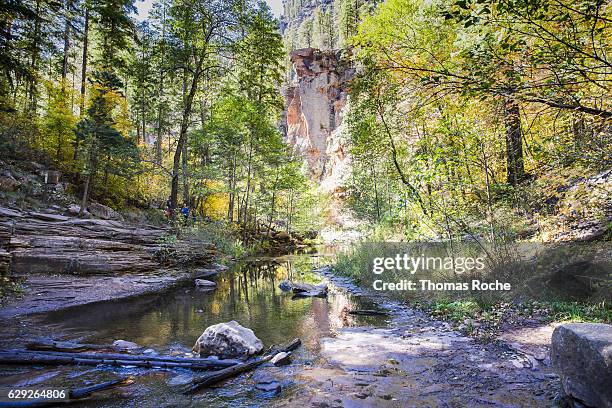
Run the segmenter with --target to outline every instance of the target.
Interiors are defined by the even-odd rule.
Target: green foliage
[[[74,142],[74,127],[76,123],[76,119],[70,108],[66,92],[60,87],[49,84],[47,88],[47,92],[49,96],[49,100],[46,113],[42,120],[42,132],[46,139],[41,142],[41,148],[48,150],[49,155],[55,158],[56,163],[60,165],[69,161],[72,153]]]
[[[540,3],[439,1],[389,0],[379,5],[374,14],[364,13],[356,35],[350,40],[362,70],[354,82],[347,117],[350,151],[353,158],[352,177],[347,180],[348,202],[358,216],[388,231],[395,231],[407,238],[458,239],[467,235],[491,241],[513,239],[522,231],[527,217],[536,217],[543,205],[526,200],[526,193],[534,179],[541,177],[544,185],[552,168],[582,168],[584,175],[610,167],[609,99],[597,55],[609,52],[610,31],[604,22],[610,8],[599,6],[584,12],[565,1]],[[576,32],[583,38],[589,38],[588,27],[598,27],[591,42],[582,46]],[[352,16],[352,2],[342,2],[346,16]]]
[[[545,304],[551,311],[550,321],[569,322],[583,322],[606,323],[612,322],[612,308],[604,302],[598,304],[594,304],[573,302],[563,302],[556,301]]]

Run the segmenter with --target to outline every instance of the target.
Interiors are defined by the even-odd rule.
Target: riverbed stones
[[[284,280],[279,283],[279,288],[284,291],[293,291],[297,297],[326,297],[328,288],[326,284],[320,284],[316,285],[305,283],[301,283],[293,282],[288,280]]]
[[[231,321],[226,323],[221,323],[214,325],[208,327],[198,339],[193,347],[193,351],[200,354],[203,357],[213,355],[223,358],[238,358],[251,356],[261,352],[263,349],[263,343],[257,338],[252,330],[244,327],[235,321]]]
[[[253,379],[256,383],[255,388],[262,391],[267,392],[271,392],[276,395],[281,392],[282,387],[278,380],[270,374],[266,372],[261,372],[254,375]]]
[[[559,326],[553,332],[551,344],[551,358],[553,366],[560,376],[564,392],[570,397],[589,407],[612,407],[612,325],[599,323],[572,323]]]

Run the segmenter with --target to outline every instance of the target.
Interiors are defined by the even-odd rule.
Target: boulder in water
[[[257,338],[252,330],[244,327],[235,321],[231,321],[226,323],[221,323],[208,327],[198,339],[193,347],[193,351],[200,354],[203,357],[213,355],[223,358],[235,358],[252,356],[263,351],[263,343]]]
[[[117,340],[113,342],[113,347],[118,350],[130,350],[139,349],[140,347],[138,344],[131,342],[123,340]]]
[[[612,407],[612,325],[600,323],[572,323],[559,326],[553,331],[551,346],[551,359],[553,366],[560,376],[564,392],[570,397],[589,407]]]
[[[327,285],[325,284],[320,284],[316,285],[305,283],[292,283],[292,289],[294,293],[311,292],[318,292],[326,294],[328,289]]]

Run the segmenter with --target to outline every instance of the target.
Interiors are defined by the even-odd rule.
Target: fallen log
[[[61,400],[38,399],[23,401],[0,402],[0,408],[17,407],[25,407],[29,408],[34,407],[44,407],[57,406],[61,404],[70,404],[78,400],[89,397],[93,393],[107,390],[112,388],[130,385],[134,383],[134,379],[131,377],[122,377],[118,379],[89,386],[71,389],[67,394],[68,399]]]
[[[270,360],[277,354],[281,352],[288,352],[297,349],[301,344],[301,340],[297,338],[280,347],[272,347],[266,355],[250,362],[238,364],[236,365],[222,370],[216,371],[210,374],[193,379],[191,383],[185,388],[184,392],[188,394],[192,393],[202,388],[210,386],[222,381],[236,376],[244,372],[249,371]]]
[[[71,399],[79,399],[87,397],[94,393],[112,388],[119,386],[124,386],[131,385],[135,380],[131,377],[124,377],[119,379],[102,383],[70,390],[69,395]]]
[[[45,352],[13,350],[11,351],[0,352],[0,364],[32,364],[55,365],[68,365],[72,364],[81,365],[98,365],[102,364],[118,366],[131,365],[140,367],[155,368],[184,368],[198,370],[211,370],[233,366],[239,363],[237,360],[222,360],[202,358],[186,358],[130,355],[122,354],[93,354],[58,352]]]
[[[347,313],[352,315],[373,316],[386,316],[389,314],[388,313],[384,311],[373,310],[369,310],[363,309],[365,310],[348,310]]]
[[[66,341],[55,341],[51,340],[47,341],[43,340],[44,341],[31,342],[26,345],[27,350],[46,351],[70,351],[75,352],[97,350],[111,350],[116,349],[111,345],[105,345],[85,344]]]

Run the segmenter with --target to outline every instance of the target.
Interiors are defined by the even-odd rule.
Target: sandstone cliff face
[[[344,109],[347,99],[347,84],[354,74],[353,69],[342,64],[338,54],[332,51],[322,51],[312,48],[293,51],[290,56],[294,71],[294,80],[286,89],[285,95],[286,99],[285,126],[286,140],[289,145],[293,146],[295,151],[304,158],[310,178],[320,184],[324,190],[332,192],[339,188],[342,176],[347,173],[344,168],[348,165],[348,158],[340,135]]]

